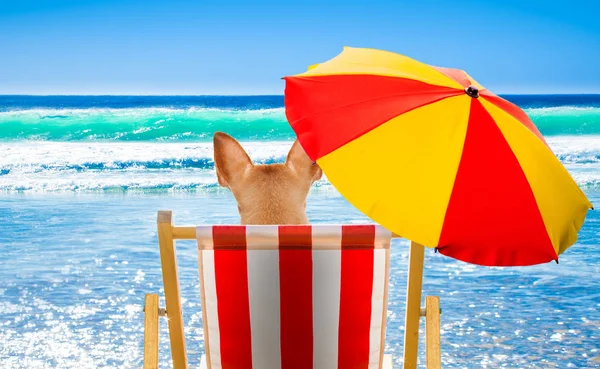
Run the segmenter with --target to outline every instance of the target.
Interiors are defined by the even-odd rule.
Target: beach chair
[[[158,235],[162,267],[166,309],[160,308],[158,294],[147,294],[145,302],[144,369],[158,368],[158,330],[160,316],[167,316],[173,369],[188,369],[174,241],[178,239],[197,239],[205,353],[200,363],[201,369],[328,369],[343,368],[392,369],[392,356],[384,354],[391,233],[377,225],[323,225],[277,226],[206,225],[195,227],[173,227],[170,211],[160,211],[158,215]],[[439,368],[439,298],[427,296],[425,309],[420,312],[427,319],[427,368]]]

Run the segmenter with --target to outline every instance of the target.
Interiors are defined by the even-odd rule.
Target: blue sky
[[[282,94],[284,85],[280,77],[305,71],[306,66],[335,57],[345,46],[380,48],[401,53],[430,64],[464,69],[482,84],[497,93],[600,93],[600,1],[480,0],[362,1],[247,1],[57,0],[37,1],[25,0],[0,1],[0,94]]]

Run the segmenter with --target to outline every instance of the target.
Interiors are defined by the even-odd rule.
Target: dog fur
[[[306,213],[306,201],[311,185],[322,177],[322,170],[315,164],[309,158],[298,141],[294,142],[289,152],[285,163],[279,164],[253,164],[249,156],[243,148],[235,139],[223,132],[216,132],[213,139],[214,145],[214,161],[219,184],[232,192],[237,202],[240,216],[241,224],[308,224],[308,219]]]

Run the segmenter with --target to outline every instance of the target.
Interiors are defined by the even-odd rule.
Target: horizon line
[[[284,97],[284,94],[6,94],[0,93],[0,97],[5,97],[9,96],[18,97]],[[555,96],[559,95],[570,96],[585,96],[583,95],[593,96],[600,95],[600,92],[594,92],[592,93],[495,93],[498,95],[510,95],[533,96]]]

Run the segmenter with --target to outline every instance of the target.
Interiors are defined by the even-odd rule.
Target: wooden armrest
[[[159,296],[156,294],[146,294],[145,299],[144,316],[145,314],[144,327],[144,360],[143,358],[144,369],[158,369],[159,338],[158,336],[159,330]]]

